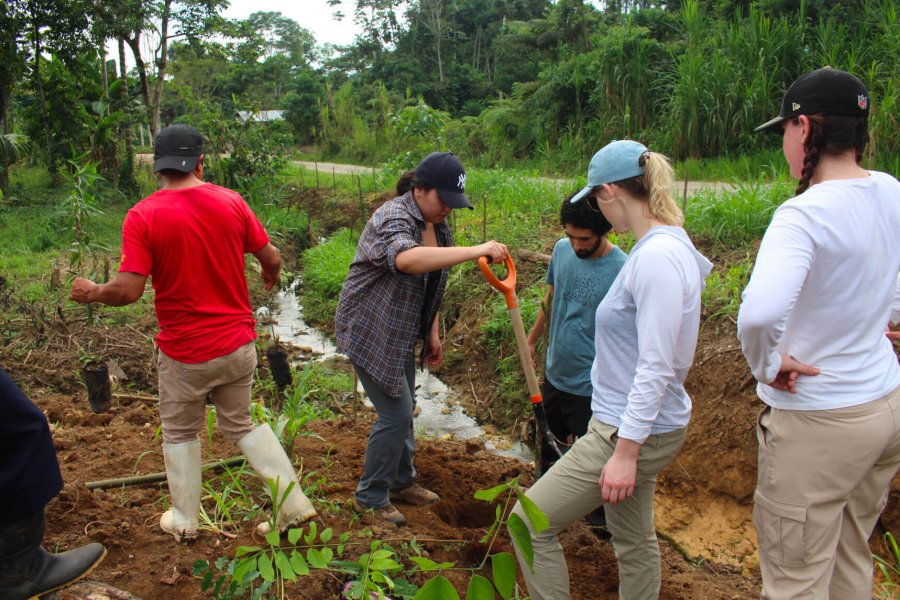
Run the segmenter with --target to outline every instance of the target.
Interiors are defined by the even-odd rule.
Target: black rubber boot
[[[612,538],[607,527],[605,512],[603,505],[601,505],[586,516],[586,521],[591,530],[600,540],[608,541]]]
[[[45,524],[43,509],[33,515],[11,524],[0,526],[0,598],[7,600],[29,600],[71,584],[85,576],[101,562],[106,554],[106,549],[100,544],[94,543],[59,554],[50,554],[41,547]]]

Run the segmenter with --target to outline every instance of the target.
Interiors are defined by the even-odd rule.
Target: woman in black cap
[[[379,416],[369,435],[364,473],[357,488],[355,502],[360,510],[374,510],[376,517],[402,527],[407,519],[391,504],[391,500],[419,506],[438,502],[439,496],[415,483],[413,416],[415,401],[415,348],[418,340],[423,340],[419,363],[440,364],[443,352],[439,336],[438,315],[450,266],[485,256],[498,263],[507,257],[507,247],[493,240],[473,247],[455,247],[446,218],[454,208],[474,208],[464,193],[466,174],[461,162],[450,152],[431,153],[413,170],[402,175],[397,185],[397,197],[380,207],[368,221],[360,237],[357,250],[340,295],[335,324],[338,349],[348,356]]]
[[[884,334],[887,323],[900,321],[900,185],[893,176],[863,169],[859,164],[868,139],[869,94],[861,80],[843,71],[824,67],[798,78],[785,94],[780,115],[756,129],[783,134],[783,151],[793,177],[800,179],[795,196],[777,209],[764,237],[749,284],[745,289],[738,319],[738,335],[752,371],[759,383],[756,391],[766,406],[758,417],[758,481],[754,499],[754,522],[758,535],[764,599],[821,598],[871,599],[873,563],[867,541],[885,504],[891,481],[900,465],[900,366],[891,344]]]

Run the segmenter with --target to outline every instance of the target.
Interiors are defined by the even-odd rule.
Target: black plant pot
[[[292,382],[292,376],[286,352],[278,345],[272,345],[266,349],[266,355],[269,365],[271,375],[276,385],[280,391],[288,387]]]
[[[88,398],[91,409],[94,413],[101,413],[109,410],[111,402],[111,386],[107,364],[98,361],[94,361],[85,364],[81,370],[82,377],[87,388]]]

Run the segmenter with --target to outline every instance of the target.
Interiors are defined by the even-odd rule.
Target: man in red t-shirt
[[[160,527],[180,541],[197,537],[201,485],[199,432],[204,428],[206,401],[215,404],[218,424],[226,438],[236,443],[261,478],[275,480],[280,491],[294,485],[273,522],[279,530],[314,517],[317,513],[301,489],[291,462],[268,424],[255,428],[250,417],[251,386],[256,365],[255,328],[245,274],[245,253],[251,253],[260,262],[265,289],[273,289],[280,277],[280,255],[255,215],[238,193],[203,181],[202,138],[197,130],[187,125],[172,125],[159,133],[155,142],[154,171],[162,178],[163,188],[139,202],[127,214],[123,226],[121,263],[116,277],[103,285],[79,277],[73,281],[70,298],[78,302],[120,306],[136,302],[143,294],[147,277],[151,278],[160,331],[157,336],[160,413],[163,429],[163,448],[172,506],[161,518]],[[273,525],[266,521],[257,528],[263,533],[270,531]]]

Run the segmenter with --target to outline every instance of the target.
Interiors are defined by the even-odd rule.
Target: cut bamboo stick
[[[116,487],[125,487],[158,482],[166,480],[166,472],[158,472],[142,475],[125,477],[87,482],[86,487],[91,490],[98,489],[104,489]],[[244,456],[238,456],[210,463],[206,463],[201,466],[201,471],[212,470],[217,470],[236,465],[245,461]]]

